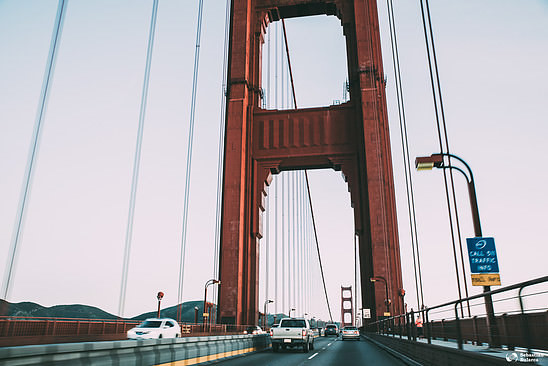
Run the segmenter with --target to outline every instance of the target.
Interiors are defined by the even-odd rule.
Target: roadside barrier
[[[234,335],[222,336],[188,337],[172,339],[132,340],[98,342],[70,343],[0,348],[0,366],[9,365],[96,365],[100,366],[121,365],[152,365],[167,366],[192,365],[224,358],[232,357],[247,353],[261,351],[270,347],[270,339],[267,334],[259,335]]]

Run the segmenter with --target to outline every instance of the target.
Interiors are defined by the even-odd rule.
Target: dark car
[[[326,335],[324,336],[333,335],[337,335],[338,337],[338,329],[337,325],[333,324],[328,324],[330,325],[326,325],[324,334]]]

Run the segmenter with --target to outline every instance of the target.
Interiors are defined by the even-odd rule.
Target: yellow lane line
[[[182,366],[199,364],[199,363],[216,360],[222,358],[234,356],[259,350],[257,346],[244,349],[236,350],[198,357],[182,360],[176,361],[155,365],[156,366]]]

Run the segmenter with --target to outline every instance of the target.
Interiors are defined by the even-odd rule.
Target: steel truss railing
[[[548,284],[548,275],[509,286],[430,307],[426,307],[419,311],[412,311],[399,315],[377,320],[368,325],[368,330],[383,334],[404,337],[415,341],[423,336],[430,345],[433,339],[455,340],[459,349],[463,349],[463,344],[468,341],[474,344],[503,345],[510,349],[517,347],[532,349],[539,349],[548,350],[548,302],[544,302],[540,307],[526,308],[524,304],[524,298],[541,295],[547,296],[548,288],[532,294],[524,295],[523,291],[527,288],[535,285]],[[519,309],[515,308],[511,310],[496,313],[497,324],[502,331],[497,335],[498,339],[493,339],[489,335],[485,314],[465,317],[459,316],[458,308],[460,304],[468,301],[479,300],[485,301],[486,297],[510,292],[517,289],[517,295],[506,297],[493,302],[502,302],[518,299]],[[454,315],[447,319],[439,317],[448,307]],[[422,329],[415,322],[416,316],[420,316],[424,321]],[[437,319],[433,320],[438,314]]]

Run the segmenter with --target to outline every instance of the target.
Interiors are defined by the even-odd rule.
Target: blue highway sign
[[[495,246],[494,238],[485,237],[466,238],[467,243],[470,265],[471,273],[498,273],[499,271],[497,256]]]

